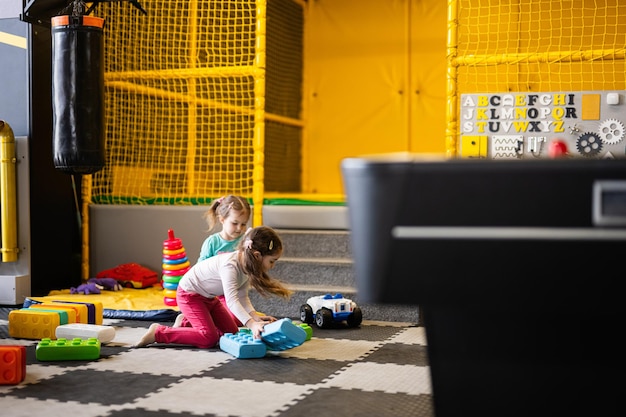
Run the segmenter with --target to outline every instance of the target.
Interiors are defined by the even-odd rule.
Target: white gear
[[[599,125],[598,132],[600,137],[604,143],[611,145],[619,143],[623,139],[625,135],[626,128],[622,122],[616,119],[608,119],[603,122]]]

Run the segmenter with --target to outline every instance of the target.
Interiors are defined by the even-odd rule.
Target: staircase
[[[345,230],[312,230],[276,229],[283,241],[284,251],[282,256],[270,273],[295,291],[290,300],[284,300],[273,296],[264,298],[255,291],[250,292],[251,301],[257,310],[269,315],[279,318],[287,317],[300,320],[300,307],[311,296],[340,293],[346,298],[351,299],[357,303],[363,312],[363,320],[418,323],[419,319],[418,306],[367,304],[359,302],[351,253],[350,233]]]

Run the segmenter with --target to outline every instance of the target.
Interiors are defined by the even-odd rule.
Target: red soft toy
[[[113,268],[101,271],[95,276],[98,278],[112,278],[116,280],[125,287],[136,288],[147,288],[159,283],[160,279],[157,273],[147,268],[135,263],[127,263],[125,264],[121,264]]]

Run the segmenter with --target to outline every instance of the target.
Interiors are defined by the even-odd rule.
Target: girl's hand
[[[275,317],[263,315],[259,315],[256,311],[246,325],[248,328],[252,330],[254,338],[259,339],[261,338],[261,334],[263,330],[265,324],[277,321]]]
[[[261,313],[254,311],[256,312],[251,313],[253,319],[256,321],[273,322],[278,320],[276,318],[272,316],[268,316]]]
[[[265,322],[273,322],[278,320],[275,318],[276,317],[263,315],[258,315],[257,318],[262,321]]]
[[[266,322],[264,321],[249,320],[249,322],[248,326],[252,332],[254,338],[257,339],[261,339],[261,333],[262,333],[264,329],[263,328]]]

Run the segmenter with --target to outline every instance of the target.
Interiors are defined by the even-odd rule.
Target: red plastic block
[[[0,347],[0,385],[14,385],[24,381],[26,374],[26,350],[25,346],[15,345],[4,345]]]

